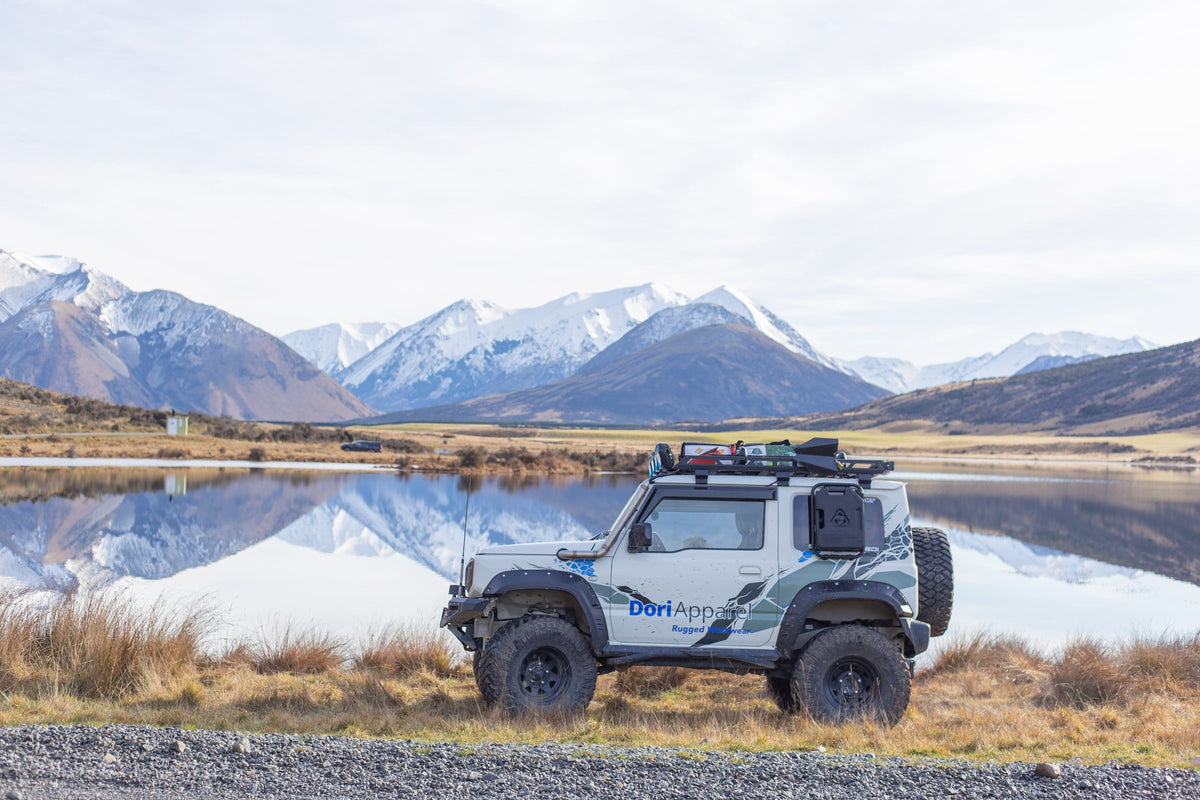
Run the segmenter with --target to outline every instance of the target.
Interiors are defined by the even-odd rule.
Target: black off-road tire
[[[485,703],[498,707],[510,714],[537,713],[578,714],[584,711],[594,695],[597,674],[596,663],[588,638],[575,627],[561,618],[545,616],[528,616],[505,624],[489,639],[478,660],[476,679]]]
[[[793,714],[800,710],[800,706],[796,701],[791,689],[791,677],[779,677],[767,676],[766,681],[766,691],[768,695],[782,712],[789,714]]]
[[[938,528],[912,528],[914,552],[918,573],[918,619],[931,625],[931,635],[935,637],[943,635],[949,627],[953,604],[953,565],[950,547],[946,533]]]
[[[828,629],[814,637],[800,652],[791,679],[791,691],[806,712],[819,721],[837,723],[861,720],[877,720],[893,726],[902,718],[910,700],[911,682],[905,658],[896,644],[875,630],[857,625],[842,625]]]
[[[490,685],[481,679],[481,670],[480,663],[484,650],[484,645],[481,643],[477,649],[473,652],[472,664],[474,679],[486,706],[494,706],[496,698],[491,695],[491,690]]]

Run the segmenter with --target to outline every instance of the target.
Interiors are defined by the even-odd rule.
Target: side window
[[[809,498],[808,494],[796,494],[793,499],[793,547],[799,551],[806,551],[810,549],[811,545],[810,537]]]
[[[674,552],[689,549],[758,550],[763,548],[764,534],[765,504],[762,500],[719,500],[676,498],[663,498],[643,520],[650,526],[651,540],[650,552]]]

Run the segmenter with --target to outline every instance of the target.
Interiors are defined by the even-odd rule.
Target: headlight
[[[463,590],[465,594],[469,595],[473,582],[475,562],[473,557],[467,564],[464,576],[464,586]]]

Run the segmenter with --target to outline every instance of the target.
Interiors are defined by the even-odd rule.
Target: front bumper
[[[476,644],[473,629],[473,621],[485,615],[493,600],[485,598],[453,597],[449,600],[447,606],[442,612],[440,626],[445,627],[469,650],[475,650]]]

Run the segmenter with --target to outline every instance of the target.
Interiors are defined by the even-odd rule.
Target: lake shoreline
[[[223,438],[200,432],[183,437],[144,432],[117,436],[112,431],[12,434],[0,438],[0,466],[128,466],[359,470],[393,469],[408,472],[484,475],[584,475],[601,473],[640,474],[655,443],[663,440],[676,449],[682,441],[801,441],[814,436],[838,438],[842,449],[853,455],[891,460],[981,464],[1100,466],[1131,465],[1141,468],[1200,469],[1200,432],[1177,432],[1139,436],[1062,437],[1048,434],[952,435],[926,431],[740,431],[699,433],[685,430],[568,429],[456,424],[435,425],[413,424],[349,430],[348,435],[383,441],[382,453],[342,451],[339,442],[324,436],[295,441],[260,434],[256,439]],[[292,431],[289,427],[267,428],[267,434]]]

